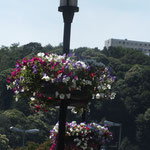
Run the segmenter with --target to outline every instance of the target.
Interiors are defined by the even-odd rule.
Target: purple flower
[[[16,68],[19,68],[19,64],[16,64]]]
[[[33,68],[33,72],[34,74],[37,73],[37,68],[36,70],[37,66],[38,65],[35,65],[31,68]]]
[[[46,76],[46,73],[43,73],[43,76]]]
[[[68,56],[71,57],[72,57],[72,53],[69,53]]]
[[[72,64],[74,68],[76,68],[76,64],[74,63]]]
[[[23,80],[23,76],[22,77],[21,75],[20,80]]]
[[[37,71],[35,68],[33,71],[34,74],[38,72]]]

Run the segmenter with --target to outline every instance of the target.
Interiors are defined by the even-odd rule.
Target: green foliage
[[[132,145],[128,138],[126,137],[124,138],[123,139],[121,145],[120,150],[142,150],[137,146],[139,145]]]
[[[150,149],[149,140],[150,142],[150,108],[148,108],[144,114],[139,114],[136,120],[137,126],[137,130],[136,134],[137,140],[139,143],[141,150]]]
[[[104,50],[101,52],[104,53],[106,56],[115,58],[120,59],[121,62],[125,64],[134,64],[132,65],[137,64],[146,65],[150,65],[150,60],[149,56],[147,56],[143,53],[141,52],[143,51],[131,49],[127,48],[117,47],[118,48],[114,47],[111,47],[107,50],[105,47]]]
[[[0,149],[3,150],[8,150],[10,148],[8,144],[9,143],[9,139],[5,136],[7,135],[4,135],[0,134]]]
[[[28,142],[26,148],[25,146],[25,150],[37,150],[39,146],[39,144],[34,142]],[[43,148],[43,150],[44,150],[44,149]]]

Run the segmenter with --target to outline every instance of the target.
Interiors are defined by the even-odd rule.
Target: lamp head
[[[60,6],[73,6],[77,7],[78,3],[78,0],[60,0]]]
[[[64,12],[68,10],[69,8],[70,11],[77,12],[79,11],[78,4],[78,0],[60,0],[60,5],[59,10],[60,12]]]

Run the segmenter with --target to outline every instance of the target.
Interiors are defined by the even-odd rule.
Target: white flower
[[[96,99],[100,99],[100,94],[98,92],[96,95]]]
[[[74,88],[76,88],[76,83],[73,83],[71,87]]]
[[[76,64],[78,67],[86,68],[87,66],[84,62],[80,61],[77,61]]]
[[[85,123],[80,123],[81,126],[85,126]]]
[[[76,136],[80,135],[78,134],[80,133],[76,133]]]
[[[39,57],[44,57],[45,54],[41,52],[36,55]]]
[[[81,86],[79,86],[75,88],[78,90],[81,91]]]
[[[22,87],[21,92],[24,92],[24,88],[23,89]]]
[[[75,108],[72,108],[71,111],[73,114],[77,114],[77,110],[76,112]]]
[[[111,89],[111,85],[109,84],[107,84],[107,88],[110,89]]]
[[[80,140],[76,145],[76,146],[80,146],[81,142]]]
[[[19,91],[16,90],[14,93],[17,95],[18,93],[19,95]]]
[[[25,65],[22,69],[22,70],[26,70],[26,66]]]
[[[64,99],[65,97],[65,95],[64,94],[60,94],[59,97],[60,99]]]
[[[18,101],[18,97],[15,97],[15,101],[17,102]]]
[[[71,94],[69,93],[67,94],[66,95],[67,99],[70,99],[71,98]]]
[[[88,80],[86,80],[86,81],[88,85],[92,85],[92,81]]]
[[[32,101],[35,101],[35,98],[34,97],[30,97],[31,102]]]
[[[42,80],[49,81],[50,80],[49,76],[45,75],[42,77]]]
[[[62,74],[63,73],[58,74],[57,78],[59,78],[63,75]]]
[[[72,81],[73,84],[76,84],[76,80],[74,78]]]
[[[95,99],[95,94],[92,94],[92,99]]]
[[[98,88],[99,91],[101,88],[100,84],[97,88]]]
[[[37,94],[34,92],[33,95],[34,96]]]
[[[100,95],[103,99],[106,95],[104,93],[101,93]]]
[[[111,93],[110,99],[114,99],[116,95],[116,93],[112,92],[114,93]]]
[[[57,90],[55,93],[55,97],[58,98],[59,94],[59,92]]]
[[[50,57],[46,55],[45,58],[46,59],[50,62],[52,61],[52,57]]]
[[[102,84],[102,89],[105,90],[107,89],[107,87],[103,85]]]
[[[8,90],[12,88],[8,85],[6,85],[7,89]]]
[[[72,125],[76,125],[77,124],[76,121],[72,121]]]

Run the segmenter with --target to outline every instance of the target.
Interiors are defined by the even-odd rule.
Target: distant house
[[[135,41],[124,39],[125,40],[121,39],[108,39],[110,40],[106,40],[105,42],[105,46],[108,50],[109,47],[118,47],[129,48],[141,50],[143,52],[147,55],[150,56],[150,42]]]

